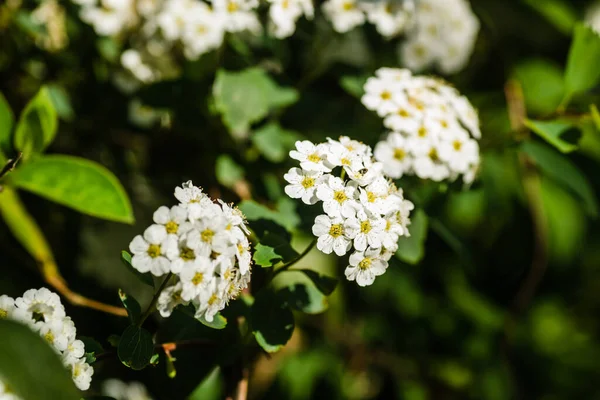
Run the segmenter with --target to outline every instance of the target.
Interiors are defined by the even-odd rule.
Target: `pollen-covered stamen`
[[[406,157],[406,153],[404,149],[400,148],[395,148],[394,150],[394,154],[393,156],[395,160],[401,161]]]
[[[343,233],[343,228],[341,224],[335,224],[330,227],[329,234],[331,236],[334,238],[336,238],[342,235]]]
[[[372,259],[368,257],[365,257],[364,259],[359,262],[358,267],[362,270],[366,270],[370,268],[372,263]]]
[[[187,247],[182,247],[180,250],[180,258],[186,261],[190,261],[196,259],[195,251]]]
[[[196,272],[191,281],[194,285],[198,286],[199,285],[204,281],[204,274],[200,273],[201,272]]]
[[[169,221],[165,226],[166,230],[168,234],[176,234],[178,231],[179,226],[176,222],[172,221]]]
[[[151,258],[155,258],[160,256],[161,254],[161,246],[156,244],[150,244],[148,248],[147,253]]]
[[[43,337],[48,343],[53,344],[55,339],[55,338],[54,334],[50,331],[48,331]]]
[[[462,142],[458,141],[460,140],[455,140],[453,143],[453,149],[456,151],[460,151],[462,147]]]
[[[304,176],[300,184],[306,189],[313,187],[315,184],[315,180],[314,178],[309,176]]]
[[[345,192],[340,190],[341,191],[335,191],[333,197],[334,200],[341,204],[342,203],[349,199],[348,198]]]
[[[202,241],[206,243],[208,243],[212,242],[212,240],[215,234],[215,232],[210,229],[206,228],[208,229],[203,230],[200,235]]]
[[[367,196],[367,201],[370,203],[372,203],[376,201],[378,197],[375,193],[371,192],[367,192],[366,198]]]
[[[360,225],[360,229],[361,233],[366,234],[367,234],[371,231],[372,227],[370,221],[368,220],[364,220],[366,221],[362,221]]]

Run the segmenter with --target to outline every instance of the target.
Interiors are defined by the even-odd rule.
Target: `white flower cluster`
[[[330,20],[336,32],[345,33],[367,22],[373,24],[382,36],[389,39],[404,34],[407,39],[400,44],[399,52],[405,65],[412,70],[421,70],[435,65],[442,73],[449,74],[457,72],[466,65],[473,50],[479,29],[479,21],[473,13],[467,0],[402,0],[367,1],[355,0],[327,0],[322,6],[324,14]]]
[[[300,162],[300,168],[291,168],[284,178],[289,184],[285,188],[285,193],[292,198],[300,199],[306,204],[312,205],[322,202],[324,214],[317,216],[312,229],[313,234],[317,237],[317,248],[327,255],[333,252],[339,256],[343,256],[354,248],[353,252],[350,256],[350,264],[344,272],[348,280],[355,281],[361,286],[371,285],[375,278],[386,271],[389,260],[397,250],[399,236],[410,236],[407,227],[410,223],[409,214],[413,207],[411,202],[403,198],[402,191],[396,188],[382,173],[383,165],[373,159],[371,147],[347,137],[340,137],[338,141],[330,139],[325,143],[315,144],[309,141],[296,141],[296,150],[290,151],[290,157]]]
[[[461,174],[465,183],[471,183],[474,179],[480,163],[478,140],[481,135],[477,113],[466,97],[460,95],[458,91],[442,80],[423,76],[413,76],[409,70],[403,69],[380,68],[374,77],[369,78],[364,86],[365,93],[362,98],[362,103],[370,110],[376,111],[383,119],[384,126],[392,131],[376,145],[374,153],[376,159],[383,164],[384,173],[393,178],[399,178],[406,174],[416,174],[419,178],[440,181],[447,179],[454,180]]]
[[[403,64],[411,70],[416,71],[435,66],[444,74],[451,74],[460,71],[468,62],[474,48],[480,26],[477,18],[472,11],[468,0],[418,0],[412,27],[407,33],[407,40],[400,45],[400,52]]]
[[[263,29],[258,14],[259,0],[211,0],[207,2],[198,0],[71,0],[81,6],[80,16],[83,21],[91,25],[99,35],[117,37],[130,35],[129,40],[133,47],[124,51],[121,57],[121,64],[128,72],[128,78],[146,84],[165,79],[176,74],[177,66],[174,56],[180,48],[186,58],[192,60],[198,59],[202,55],[220,47],[227,32],[249,32],[257,35],[262,33]],[[311,19],[314,14],[312,0],[267,0],[270,4],[268,28],[272,35],[281,39],[292,35],[296,28],[296,22],[303,15]],[[127,77],[117,76],[117,84],[123,87],[136,87],[133,83],[127,82]]]
[[[139,382],[131,382],[127,383],[117,379],[110,379],[103,382],[102,389],[102,394],[115,399],[116,400],[154,400],[149,394],[145,386]]]
[[[163,317],[168,317],[179,304],[193,304],[196,309],[196,317],[209,321],[246,287],[250,281],[251,255],[247,236],[249,232],[245,224],[245,219],[241,211],[221,201],[215,202],[189,181],[175,189],[175,196],[181,203],[170,208],[162,206],[153,215],[154,224],[132,240],[129,247],[133,255],[132,266],[142,273],[149,272],[156,276],[161,276],[171,273],[173,281],[163,291],[159,297],[157,308]]]
[[[0,319],[7,318],[25,324],[47,341],[59,355],[65,367],[71,371],[73,381],[79,389],[84,390],[89,389],[94,370],[85,360],[85,352],[84,343],[76,338],[76,328],[70,317],[66,316],[65,310],[58,295],[45,288],[27,290],[22,296],[15,299],[5,295],[0,295]],[[0,381],[0,400],[20,400],[15,394],[10,393],[9,388]]]

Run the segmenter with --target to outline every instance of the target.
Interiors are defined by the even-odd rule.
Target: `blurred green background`
[[[323,314],[298,316],[296,333],[281,353],[257,359],[250,381],[250,399],[547,399],[600,398],[600,232],[597,222],[585,211],[584,202],[554,173],[536,174],[534,183],[519,162],[522,152],[509,123],[504,88],[510,78],[521,83],[530,116],[545,116],[556,107],[574,20],[581,20],[589,1],[529,0],[472,0],[472,6],[481,22],[481,32],[469,66],[461,73],[447,78],[479,108],[483,135],[481,142],[483,165],[478,182],[469,190],[406,180],[407,195],[428,215],[418,223],[424,245],[412,246],[414,263],[393,259],[387,273],[366,289],[343,280],[329,300],[329,309]],[[211,94],[216,68],[238,70],[258,64],[281,85],[298,89],[300,100],[280,114],[280,124],[297,135],[317,142],[343,134],[374,145],[383,131],[380,120],[339,84],[345,76],[367,76],[380,66],[398,66],[394,48],[366,27],[345,35],[321,35],[315,25],[301,26],[302,33],[282,42],[249,43],[245,48],[229,44],[219,59],[208,57],[185,64],[183,76],[144,88],[137,94],[144,104],[164,111],[161,122],[143,130],[128,121],[128,97],[115,89],[109,77],[115,62],[113,44],[98,39],[91,28],[77,20],[75,7],[66,1],[69,45],[59,52],[43,51],[35,45],[36,31],[17,13],[8,12],[8,2],[0,5],[0,90],[17,114],[44,83],[52,86],[60,119],[59,132],[48,153],[72,154],[100,162],[117,175],[133,201],[136,223],[131,226],[97,220],[27,193],[21,197],[49,240],[61,270],[73,290],[117,306],[117,288],[122,288],[144,303],[153,295],[120,264],[120,252],[149,222],[158,205],[174,203],[173,188],[188,179],[226,201],[240,202],[239,180],[245,183],[255,201],[300,213],[295,204],[281,198],[282,176],[292,164],[278,153],[288,150],[293,140],[282,140],[281,148],[267,150],[250,138],[232,138],[212,110]],[[203,346],[176,351],[178,377],[168,378],[163,364],[138,372],[127,369],[114,357],[95,363],[94,383],[113,377],[144,382],[156,399],[183,399],[195,390],[194,399],[219,398],[219,372],[203,382],[227,344],[225,334],[197,325],[177,337],[212,337],[222,341],[219,347]],[[16,297],[28,288],[44,286],[35,263],[4,226],[0,223],[0,292]],[[92,336],[105,345],[109,335],[122,331],[127,322],[114,316],[66,305],[80,335]],[[562,158],[584,172],[595,194],[600,187],[598,171],[600,137],[594,128],[581,132],[580,150]],[[322,255],[315,250],[298,265],[341,277],[346,260]],[[599,98],[594,90],[572,104],[573,113],[582,112]],[[527,192],[534,184],[543,224],[534,219]],[[151,321],[168,338],[178,316],[170,322]],[[310,238],[297,230],[294,245],[301,252]],[[539,286],[528,281],[532,267],[541,274]],[[535,288],[532,298],[519,301],[523,288]],[[36,1],[23,1],[19,11],[27,12],[36,6]],[[535,137],[531,143],[551,149]]]

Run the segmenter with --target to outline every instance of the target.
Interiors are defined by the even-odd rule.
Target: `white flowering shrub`
[[[600,179],[595,178],[600,155],[600,42],[597,1],[337,0],[3,0],[0,9],[0,400],[95,400],[426,399],[599,399],[597,356],[600,352],[597,312]]]
[[[84,343],[76,338],[76,327],[71,318],[66,315],[65,309],[58,295],[45,288],[27,290],[22,296],[15,299],[5,295],[0,295],[0,319],[13,320],[25,325],[38,334],[50,345],[60,358],[65,368],[69,371],[76,386],[81,390],[87,390],[90,386],[94,370],[86,361],[86,351]],[[0,380],[0,399],[17,400],[22,399],[18,395],[14,395],[9,384]]]
[[[345,271],[345,277],[361,286],[371,285],[376,277],[385,273],[389,260],[397,250],[399,236],[409,236],[408,226],[410,223],[409,214],[413,207],[411,202],[403,198],[402,191],[386,178],[382,171],[383,165],[375,161],[370,147],[347,137],[340,137],[338,141],[330,139],[324,143],[314,144],[309,141],[296,141],[296,150],[290,151],[290,157],[300,162],[300,168],[292,168],[284,177],[289,184],[285,187],[286,194],[292,198],[300,199],[303,203],[322,207],[323,213],[315,218],[312,232],[317,239],[316,247],[324,253],[342,256],[350,252],[349,265]]]
[[[384,173],[393,178],[399,178],[406,174],[414,174],[420,178],[440,181],[448,179],[454,180],[461,175],[465,183],[472,183],[480,164],[479,147],[477,140],[481,137],[477,112],[466,97],[460,95],[458,91],[443,81],[435,78],[420,76],[413,76],[408,70],[384,68],[380,68],[374,77],[370,77],[364,85],[365,93],[361,99],[365,107],[376,112],[383,120],[383,125],[391,131],[375,146],[374,157],[382,164]]]

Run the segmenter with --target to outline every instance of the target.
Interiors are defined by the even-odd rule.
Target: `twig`
[[[20,160],[22,156],[22,152],[19,152],[15,158],[11,159],[8,160],[4,166],[0,171],[0,178],[4,177],[7,173],[11,172],[16,166]]]
[[[173,273],[169,272],[157,291],[154,295],[150,303],[145,311],[141,316],[137,324],[140,328],[144,322],[148,317],[150,315],[154,312],[160,295],[167,285]]]
[[[211,346],[215,344],[215,342],[210,340],[201,338],[196,339],[180,340],[180,341],[160,343],[154,345],[154,349],[158,350],[162,350],[169,353],[176,350],[178,348],[190,347],[201,346]],[[106,351],[102,353],[95,356],[96,360],[100,361],[114,356],[117,354],[116,351]]]
[[[293,260],[285,264],[280,267],[275,271],[274,276],[289,269],[292,266],[298,262],[310,252],[315,245],[317,240],[313,240],[301,254]]]

